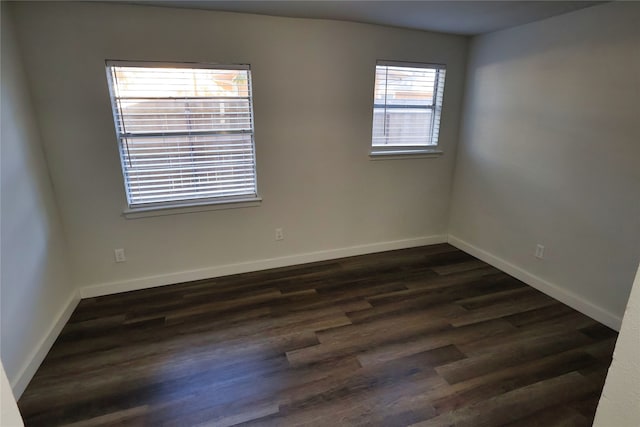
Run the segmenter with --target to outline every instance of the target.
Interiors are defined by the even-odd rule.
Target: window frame
[[[105,64],[110,102],[117,142],[127,205],[123,212],[124,216],[128,218],[137,218],[150,216],[165,215],[244,207],[259,206],[262,200],[258,193],[257,158],[256,154],[252,75],[250,64],[222,64],[214,63],[122,60],[106,59]],[[127,158],[125,153],[126,149],[124,139],[134,137],[137,135],[121,131],[118,121],[120,116],[119,99],[116,95],[116,84],[113,80],[112,67],[132,67],[154,69],[164,68],[198,70],[202,69],[219,70],[247,70],[247,97],[249,109],[250,131],[231,131],[217,132],[217,134],[244,135],[250,135],[253,173],[253,194],[232,195],[196,198],[183,198],[179,200],[169,200],[154,202],[132,203],[129,191],[130,187],[127,176]],[[166,132],[160,131],[151,133],[159,136],[176,137],[181,137],[193,135],[188,131]],[[210,134],[216,134],[214,130]]]
[[[433,157],[438,156],[443,154],[440,143],[440,129],[442,121],[442,111],[444,108],[444,89],[446,85],[446,72],[447,66],[443,63],[429,63],[387,60],[377,60],[374,69],[374,86],[372,107],[372,127],[371,140],[369,146],[369,154],[371,159],[375,160],[387,158],[402,158]],[[434,92],[432,98],[432,104],[427,106],[418,104],[413,104],[398,106],[391,105],[387,103],[376,103],[376,82],[378,67],[383,67],[386,66],[418,69],[419,68],[433,70],[436,72],[434,80]],[[430,125],[431,133],[437,127],[437,133],[431,137],[431,141],[436,140],[436,144],[431,144],[427,143],[419,145],[402,145],[396,144],[387,146],[379,145],[374,145],[374,130],[375,112],[377,108],[384,108],[386,114],[386,108],[397,109],[404,108],[429,109],[433,112]],[[445,74],[440,83],[440,73],[442,70]],[[440,98],[440,105],[437,104]]]

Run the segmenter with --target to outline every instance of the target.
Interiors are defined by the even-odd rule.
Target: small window
[[[107,73],[127,198],[130,210],[257,200],[257,194],[251,85],[251,73],[248,65],[230,66],[198,64],[107,61]]]
[[[445,66],[441,65],[378,61],[376,67],[373,116],[372,145],[371,155],[408,154],[419,154],[437,152],[445,79]]]

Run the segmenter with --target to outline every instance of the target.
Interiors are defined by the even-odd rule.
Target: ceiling
[[[126,1],[132,3],[159,6],[239,12],[278,16],[308,18],[329,19],[377,24],[466,35],[473,35],[485,33],[528,23],[601,3],[601,1],[460,1],[453,0],[443,1],[338,1],[334,0],[314,1],[294,0],[284,1],[251,1],[243,0],[227,1],[205,0],[151,0],[146,1]]]

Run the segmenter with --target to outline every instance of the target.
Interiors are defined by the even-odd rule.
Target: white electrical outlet
[[[275,240],[277,241],[284,240],[284,237],[283,228],[276,228],[275,231]]]
[[[542,245],[537,243],[535,251],[534,256],[539,259],[543,259],[544,257],[544,253],[545,247]]]
[[[126,260],[125,250],[123,248],[119,248],[114,250],[115,261],[116,263],[125,262]]]

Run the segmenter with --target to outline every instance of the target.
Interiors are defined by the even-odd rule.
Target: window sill
[[[404,159],[427,158],[431,158],[443,156],[444,152],[436,149],[421,149],[419,150],[391,150],[371,151],[369,156],[371,160],[389,160]]]
[[[252,198],[240,199],[231,201],[227,200],[218,202],[210,200],[206,202],[197,203],[190,203],[168,206],[160,206],[136,208],[128,208],[124,210],[122,215],[128,219],[173,215],[218,210],[252,207],[260,206],[262,199],[259,197]]]

